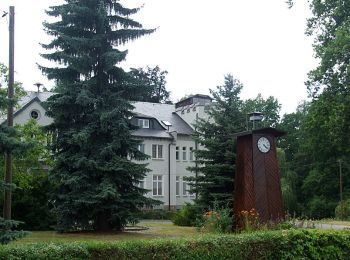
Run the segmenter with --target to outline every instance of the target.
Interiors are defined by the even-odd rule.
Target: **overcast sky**
[[[205,0],[122,0],[129,8],[145,4],[143,9],[133,17],[143,24],[145,28],[158,28],[156,32],[119,48],[129,50],[127,60],[121,64],[125,69],[159,65],[161,69],[169,72],[167,79],[167,87],[171,92],[171,100],[176,101],[187,94],[209,94],[209,88],[213,89],[218,85],[223,84],[224,75],[230,73],[243,83],[242,99],[253,98],[260,92],[265,98],[271,95],[275,96],[282,105],[282,112],[293,112],[300,101],[307,98],[305,83],[308,71],[315,67],[317,63],[313,57],[312,39],[305,35],[306,19],[310,14],[306,0],[297,1],[292,9],[288,9],[285,0],[219,0],[215,1]],[[36,63],[47,65],[49,64],[38,56],[42,50],[38,42],[46,43],[50,41],[43,31],[42,21],[49,19],[44,12],[48,6],[63,2],[60,0],[36,0],[32,1],[14,0],[1,0],[0,11],[8,11],[9,5],[14,5],[16,10],[15,49],[15,79],[23,83],[26,90],[35,90],[34,83],[40,82],[49,88],[55,83],[48,82],[38,69]],[[0,18],[0,62],[8,64],[8,17]]]

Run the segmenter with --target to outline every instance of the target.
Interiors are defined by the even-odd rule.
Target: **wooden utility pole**
[[[343,187],[342,181],[343,183],[342,178],[342,162],[341,160],[337,161],[339,162],[339,184],[340,198],[340,202],[344,201],[343,200],[343,196],[342,185]]]
[[[344,213],[345,208],[344,210],[343,199],[343,191],[342,186],[343,188],[342,173],[342,162],[339,158],[338,162],[339,164],[339,184],[340,200],[340,216],[341,220],[344,220],[344,214],[345,212]]]
[[[5,153],[5,172],[4,181],[6,186],[5,190],[4,199],[3,215],[4,219],[9,220],[11,219],[11,215],[12,193],[11,189],[12,181],[12,155],[10,151]],[[8,93],[8,98],[11,100],[14,96],[14,17],[15,15],[14,6],[10,6],[9,11],[9,70]],[[11,101],[8,106],[8,112],[7,119],[8,127],[13,127],[13,105]]]

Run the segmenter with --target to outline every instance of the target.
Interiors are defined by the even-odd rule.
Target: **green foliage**
[[[255,128],[269,127],[275,127],[279,121],[280,117],[279,115],[281,107],[281,105],[279,104],[277,99],[271,96],[270,96],[266,99],[264,99],[260,93],[256,98],[252,99],[248,99],[244,101],[243,108],[243,113],[246,115],[253,112],[259,112],[263,113],[263,119],[261,122],[257,122],[255,126]],[[249,120],[249,117],[248,119],[248,128],[252,130],[252,124]]]
[[[218,87],[214,90],[210,90],[213,97],[213,102],[208,110],[209,120],[200,119],[196,122],[194,138],[200,147],[206,147],[195,151],[196,159],[196,166],[188,168],[195,173],[195,177],[188,178],[193,188],[193,192],[197,194],[196,204],[204,211],[214,208],[214,202],[219,203],[217,207],[227,207],[227,205],[232,205],[234,184],[233,175],[234,177],[236,154],[236,140],[232,136],[233,134],[247,130],[247,127],[251,128],[247,123],[247,112],[259,111],[265,114],[264,121],[255,127],[262,127],[275,126],[279,119],[280,104],[273,96],[265,99],[259,94],[256,98],[243,101],[240,97],[240,93],[243,87],[242,83],[231,75],[226,75],[224,85]]]
[[[337,231],[299,230],[284,230],[282,231],[276,231],[260,232],[238,235],[208,235],[195,238],[179,239],[165,239],[122,242],[123,243],[76,243],[44,244],[36,244],[9,246],[0,247],[0,259],[112,259],[228,259],[348,259],[350,252],[350,233]]]
[[[28,235],[28,232],[15,230],[20,223],[19,221],[11,220],[5,220],[4,218],[0,217],[0,244],[7,244],[11,242],[12,241],[16,240],[25,236]]]
[[[282,136],[278,139],[278,147],[284,150],[285,155],[286,163],[290,163],[298,156],[300,152],[300,146],[303,141],[303,126],[310,104],[304,101],[299,104],[295,112],[287,114],[284,114],[280,122],[277,126],[277,128],[286,132],[286,135]],[[299,161],[295,163],[300,163]]]
[[[18,220],[25,223],[20,224],[20,227],[28,230],[45,230],[50,229],[55,222],[55,218],[50,211],[49,195],[52,191],[53,187],[48,180],[48,168],[52,166],[51,152],[47,149],[47,143],[50,143],[51,137],[39,126],[35,120],[31,120],[23,125],[17,125],[16,128],[21,134],[21,140],[32,144],[29,149],[17,155],[13,161],[13,182],[17,187],[13,193],[12,208],[13,217]],[[3,168],[0,168],[0,171],[3,175]],[[1,157],[0,162],[4,162]]]
[[[335,217],[340,220],[350,220],[350,199],[346,200],[344,200],[340,202],[339,203],[335,209]]]
[[[204,210],[212,209],[214,201],[218,202],[220,206],[232,205],[233,193],[233,177],[235,161],[236,156],[235,151],[236,142],[234,138],[231,138],[232,134],[245,130],[245,117],[242,112],[243,103],[239,96],[243,85],[231,75],[226,75],[224,84],[211,91],[214,100],[208,112],[209,116],[209,120],[199,119],[195,126],[195,132],[194,137],[200,146],[207,148],[195,151],[196,159],[196,166],[188,169],[196,173],[196,177],[188,178],[193,184],[193,192],[199,196],[195,203]]]
[[[176,212],[172,218],[172,221],[175,225],[180,226],[196,226],[197,222],[197,218],[201,216],[202,213],[200,208],[195,204],[195,205],[189,203],[185,203],[185,204],[181,209]]]
[[[14,86],[15,94],[13,99],[9,99],[7,95],[8,73],[8,68],[4,64],[0,63],[0,85],[3,87],[0,87],[0,117],[7,118],[7,109],[10,104],[16,106],[17,102],[19,98],[25,95],[25,92],[23,88],[21,83],[15,82]],[[6,152],[19,153],[28,148],[28,144],[23,142],[19,139],[20,133],[11,127],[10,129],[6,123],[0,125],[0,154],[4,154]]]
[[[2,166],[0,169],[0,176],[4,176],[4,157],[5,153],[9,153],[17,155],[21,153],[26,152],[30,144],[26,142],[22,138],[21,133],[12,127],[9,127],[5,124],[0,124],[0,165]],[[20,238],[26,235],[26,232],[14,230],[22,222],[0,218],[0,244],[6,244],[18,238]],[[7,87],[0,88],[0,117],[5,117],[7,108],[10,105],[15,106],[18,99],[25,93],[23,89],[21,84],[16,82],[14,85],[15,95],[13,99],[9,99],[7,95]],[[8,70],[5,65],[0,63],[0,84],[3,85],[8,83]],[[16,186],[11,183],[0,182],[0,186],[1,186],[0,190],[12,189]]]
[[[54,121],[49,130],[55,133],[52,145],[55,162],[49,177],[54,185],[54,211],[58,218],[57,229],[61,231],[88,230],[121,230],[129,219],[134,219],[133,214],[141,208],[154,202],[144,196],[147,190],[137,187],[137,183],[144,178],[148,170],[144,163],[137,163],[131,160],[143,160],[147,157],[136,149],[139,141],[132,137],[131,132],[135,128],[129,120],[133,115],[130,100],[136,100],[142,90],[131,80],[131,76],[121,68],[116,66],[126,58],[127,51],[121,51],[117,48],[128,42],[155,31],[143,29],[141,24],[131,18],[140,8],[126,8],[116,0],[86,0],[68,1],[64,5],[50,7],[46,14],[58,18],[56,22],[44,23],[46,32],[54,37],[50,44],[41,44],[47,51],[42,57],[61,65],[53,68],[41,67],[42,71],[48,78],[57,80],[56,95],[51,96],[46,104],[48,116],[52,117]]]
[[[214,209],[207,212],[198,220],[198,217],[197,219],[197,225],[201,231],[208,232],[223,233],[227,233],[232,232],[233,228],[233,222],[232,209],[221,207],[217,207],[217,205]],[[199,224],[198,222],[199,220],[200,222]]]
[[[281,187],[284,209],[293,214],[298,211],[297,194],[297,186],[298,176],[296,172],[289,170],[287,165],[286,158],[284,150],[277,148],[277,155],[280,169],[281,179]]]
[[[309,79],[306,84],[313,101],[298,108],[296,112],[283,116],[280,126],[289,133],[280,139],[280,147],[284,149],[286,153],[287,169],[297,174],[295,194],[297,198],[299,214],[305,214],[313,218],[334,217],[334,209],[339,199],[339,170],[338,161],[341,160],[343,164],[343,175],[347,177],[350,171],[348,158],[350,158],[350,141],[347,137],[350,130],[350,92],[349,55],[350,47],[349,43],[350,35],[349,27],[350,23],[350,2],[333,0],[311,0],[310,5],[312,14],[307,23],[307,34],[314,37],[314,50],[315,56],[320,61],[317,67],[309,73]],[[349,195],[350,183],[346,178],[343,184],[344,195]],[[294,1],[287,1],[291,4]]]
[[[138,218],[141,219],[146,219],[163,220],[170,220],[174,216],[175,212],[162,209],[153,209],[151,210],[144,210],[137,214]]]
[[[350,22],[350,1],[327,0],[323,1],[314,0],[310,2],[312,17],[308,19],[307,34],[314,36],[314,49],[315,55],[320,61],[319,65],[309,73],[309,79],[307,86],[310,94],[313,98],[304,125],[303,136],[301,150],[309,156],[309,160],[312,164],[305,177],[302,187],[306,202],[311,212],[315,212],[316,217],[326,217],[333,216],[335,206],[338,202],[339,194],[338,164],[338,160],[342,160],[345,166],[342,173],[346,176],[350,171],[348,160],[350,153],[350,141],[347,137],[350,129],[350,90],[349,61],[348,54],[350,50],[349,40],[350,36],[349,26]],[[344,181],[343,191],[349,190],[350,182]]]
[[[307,30],[307,34],[314,36],[314,51],[315,55],[320,61],[318,67],[309,73],[309,80],[307,83],[308,89],[313,96],[317,96],[320,91],[325,90],[335,94],[341,93],[345,94],[349,93],[350,80],[349,67],[349,59],[348,54],[350,51],[350,33],[349,29],[350,23],[350,1],[326,0],[322,1],[318,0],[311,0],[310,5],[312,13],[312,17],[308,19]]]
[[[135,80],[135,84],[139,86],[139,89],[145,93],[140,93],[140,97],[139,101],[158,103],[169,103],[170,92],[166,90],[166,79],[167,71],[162,71],[158,66],[151,68],[147,66],[146,68],[131,69],[130,74]]]
[[[48,180],[47,168],[52,165],[51,155],[45,144],[50,138],[37,123],[35,120],[31,120],[22,126],[17,125],[16,129],[21,133],[21,137],[16,137],[20,140],[31,144],[30,148],[16,155],[13,160],[13,182],[17,188],[13,191],[12,208],[13,217],[22,222],[19,226],[25,229],[35,230],[42,229],[49,229],[50,225],[54,224],[54,217],[50,213],[48,203],[49,198],[48,194],[53,189]],[[4,169],[0,168],[1,175],[4,175]],[[0,158],[0,164],[4,163],[3,158]]]

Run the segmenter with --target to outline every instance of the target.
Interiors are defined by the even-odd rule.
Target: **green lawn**
[[[193,227],[184,227],[176,226],[169,221],[144,220],[139,223],[138,226],[147,227],[147,230],[137,231],[132,231],[108,233],[95,233],[91,232],[75,233],[58,233],[54,231],[35,231],[24,238],[14,242],[14,244],[18,244],[42,242],[47,242],[92,241],[92,240],[99,241],[119,241],[132,240],[149,239],[169,237],[182,237],[199,236],[202,234]],[[330,219],[331,220],[310,221],[312,223],[350,226],[350,221],[338,221]]]
[[[174,237],[195,236],[200,234],[195,228],[191,227],[182,227],[176,226],[172,223],[168,221],[148,221],[144,220],[137,225],[149,228],[147,230],[137,231],[116,232],[112,233],[95,233],[91,232],[77,233],[58,233],[54,231],[34,231],[29,235],[24,238],[14,242],[14,244],[32,243],[41,242],[53,242],[86,241],[96,240],[101,241],[115,241],[128,240],[149,239],[167,237]]]

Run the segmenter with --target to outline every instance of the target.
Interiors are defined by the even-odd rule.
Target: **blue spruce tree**
[[[137,183],[142,179],[148,171],[145,164],[133,162],[136,160],[143,160],[146,156],[137,150],[138,141],[132,137],[131,132],[134,128],[130,123],[133,107],[129,100],[138,100],[137,94],[143,92],[132,85],[129,74],[116,65],[125,59],[128,51],[120,51],[116,47],[155,31],[143,29],[141,24],[131,19],[130,16],[138,12],[140,8],[130,9],[125,7],[116,0],[66,0],[64,5],[50,7],[47,14],[59,20],[52,23],[44,23],[47,33],[55,38],[48,44],[42,44],[47,53],[41,55],[46,59],[57,62],[59,66],[51,68],[41,67],[42,71],[50,79],[56,80],[57,86],[55,90],[56,94],[47,101],[47,114],[55,120],[49,128],[54,134],[52,146],[55,157],[55,164],[51,172],[51,178],[56,187],[54,192],[55,210],[58,218],[57,227],[58,231],[91,230],[104,231],[121,229],[139,208],[153,201],[144,197],[145,190],[137,187]]]

